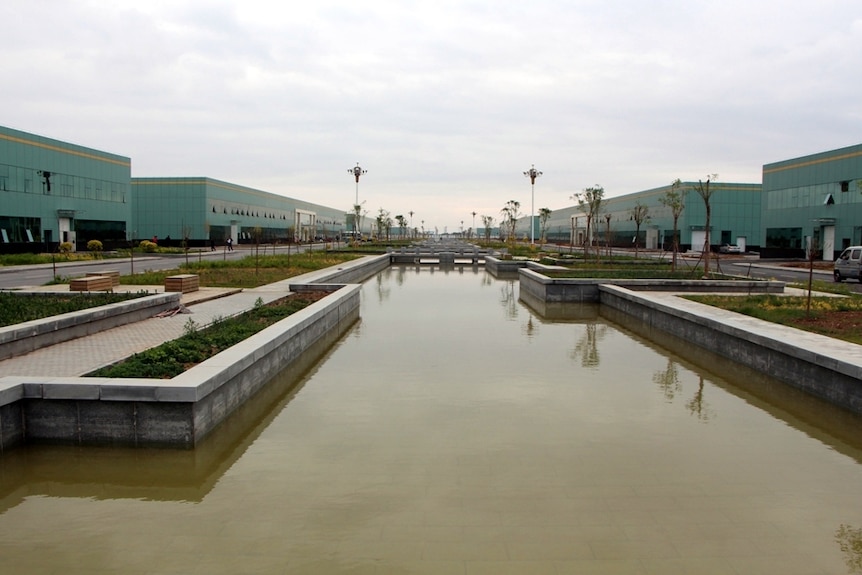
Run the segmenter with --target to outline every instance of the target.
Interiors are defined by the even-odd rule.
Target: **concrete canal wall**
[[[601,314],[612,319],[624,317],[648,338],[657,339],[667,334],[770,376],[784,383],[853,412],[862,414],[862,346],[749,317],[676,297],[670,297],[661,292],[758,293],[783,293],[784,283],[772,281],[634,280],[554,279],[524,268],[519,273],[521,299],[539,312],[550,316],[569,317],[575,304],[591,302],[601,304]]]
[[[637,293],[619,286],[603,285],[601,289],[602,314],[614,318],[605,311],[621,313],[635,319],[647,336],[654,331],[668,333],[686,342],[708,350],[856,413],[862,414],[862,352],[857,345],[736,314],[694,302],[672,302],[648,293]]]
[[[776,281],[752,280],[685,280],[663,279],[632,279],[552,278],[532,269],[520,269],[519,274],[521,297],[527,296],[546,303],[587,302],[597,303],[601,301],[600,286],[609,283],[637,291],[669,292],[740,293],[784,293],[784,283]]]
[[[372,276],[389,265],[388,255],[363,259],[305,275],[290,287],[294,291],[323,290],[331,293],[319,301],[170,380],[8,376],[0,382],[0,452],[26,442],[41,442],[79,444],[112,444],[192,448],[278,374],[311,350],[321,352],[338,339],[359,317],[361,285],[353,284]]]

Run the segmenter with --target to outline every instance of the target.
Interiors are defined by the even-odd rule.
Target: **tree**
[[[548,222],[553,211],[548,208],[539,208],[540,234],[540,244],[544,244],[545,242],[547,228]]]
[[[580,208],[586,215],[587,224],[586,225],[586,236],[584,250],[584,256],[587,257],[588,253],[588,247],[591,242],[591,229],[592,223],[599,213],[604,195],[604,189],[599,185],[586,188],[581,192],[574,194],[571,198],[577,201]]]
[[[704,277],[708,276],[710,272],[710,268],[711,242],[710,237],[711,215],[711,198],[715,190],[710,188],[710,183],[719,176],[716,174],[709,174],[704,182],[699,180],[695,189],[704,201],[706,215],[705,228],[704,255]]]
[[[387,241],[389,240],[389,235],[392,225],[392,219],[388,211],[380,207],[376,220],[378,240],[379,241],[383,239],[384,234]]]
[[[406,218],[402,215],[397,215],[394,219],[398,222],[400,239],[404,239],[405,231],[407,227],[408,223]]]
[[[513,243],[515,240],[517,225],[517,221],[520,216],[520,203],[515,200],[509,200],[501,211],[501,215],[503,216],[503,220],[501,223],[501,227],[505,225],[507,230],[507,241]]]
[[[634,207],[630,210],[631,218],[636,224],[635,246],[636,252],[636,258],[638,257],[639,239],[639,231],[642,224],[649,220],[649,207],[640,203],[640,201],[637,201]]]
[[[604,216],[606,221],[606,225],[605,240],[608,258],[612,255],[611,246],[611,224],[612,214],[607,212]]]
[[[682,183],[680,179],[676,179],[671,185],[670,189],[668,189],[664,196],[659,198],[660,203],[671,210],[673,221],[673,242],[672,271],[676,271],[677,255],[679,250],[678,231],[678,221],[684,208],[684,199],[681,190]]]
[[[483,223],[484,229],[485,241],[490,243],[491,233],[494,223],[494,217],[486,215],[482,215],[481,218]]]

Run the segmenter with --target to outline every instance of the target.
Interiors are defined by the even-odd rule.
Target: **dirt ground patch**
[[[857,339],[862,331],[862,311],[819,311],[816,317],[804,318],[799,318],[794,322],[802,329],[850,341]]]

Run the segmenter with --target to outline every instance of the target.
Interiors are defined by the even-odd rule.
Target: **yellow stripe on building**
[[[16,143],[28,145],[48,150],[95,160],[103,161],[109,163],[126,167],[130,167],[130,160],[121,160],[70,149],[16,137],[0,133],[0,139],[10,141]]]

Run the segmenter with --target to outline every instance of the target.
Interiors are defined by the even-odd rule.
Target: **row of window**
[[[0,164],[0,191],[50,195],[64,197],[122,203],[126,203],[127,184],[40,170],[35,170],[14,166]]]
[[[835,203],[839,198],[835,195],[836,189],[836,183],[824,184],[777,190],[767,192],[767,210],[817,206]],[[840,198],[841,203],[850,202],[862,202],[862,195],[853,194],[848,196],[844,196]],[[851,189],[850,182],[840,182],[840,192],[847,192]]]

